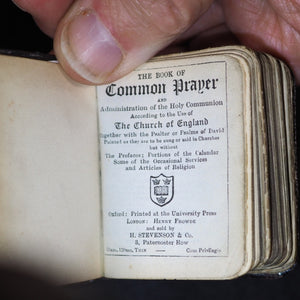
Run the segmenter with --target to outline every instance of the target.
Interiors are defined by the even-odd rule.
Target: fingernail
[[[83,11],[71,21],[62,34],[61,45],[61,49],[67,61],[76,72],[86,80],[96,83],[102,83],[105,78],[119,65],[123,57],[122,52],[114,38],[98,17],[93,11]]]

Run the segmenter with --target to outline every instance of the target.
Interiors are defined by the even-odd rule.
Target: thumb
[[[123,0],[106,1],[102,0],[77,0],[71,7],[59,24],[55,35],[54,46],[56,56],[67,73],[76,80],[88,84],[98,84],[107,83],[123,76],[147,60],[169,44],[190,27],[197,19],[202,14],[207,10],[212,0]]]

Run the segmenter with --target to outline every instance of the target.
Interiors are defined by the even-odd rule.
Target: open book
[[[67,78],[55,63],[5,56],[0,56],[0,262],[24,267],[45,274],[60,283],[76,282],[100,277],[158,279],[230,279],[247,273],[272,275],[288,271],[295,264],[296,242],[295,164],[293,121],[293,84],[290,72],[283,63],[267,55],[255,53],[242,47],[226,47],[155,58],[119,81],[98,87],[80,85]]]

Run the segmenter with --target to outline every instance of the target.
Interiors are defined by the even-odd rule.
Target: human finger
[[[147,60],[169,44],[190,27],[210,6],[213,0],[163,0],[159,1],[149,0],[116,0],[112,1],[96,0],[77,0],[71,7],[59,24],[55,37],[54,44],[55,53],[66,72],[75,79],[83,83],[94,84],[106,83],[120,78]]]

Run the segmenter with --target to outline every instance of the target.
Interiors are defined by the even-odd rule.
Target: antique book
[[[276,276],[289,270],[295,265],[296,249],[296,193],[293,92],[293,78],[285,64],[267,54],[257,53],[243,47],[222,47],[187,53],[156,57],[125,77],[113,83],[95,87],[78,84],[66,77],[57,63],[2,55],[0,61],[0,263],[29,269],[61,284],[88,280],[101,277],[139,279],[230,279],[246,274]]]

